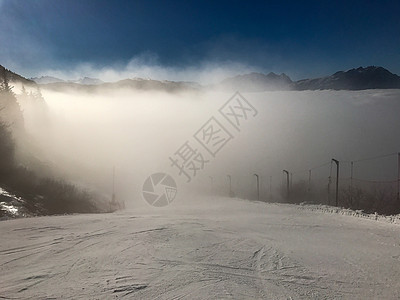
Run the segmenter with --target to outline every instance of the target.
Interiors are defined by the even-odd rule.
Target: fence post
[[[232,186],[231,175],[227,175],[227,176],[229,180],[229,197],[233,197],[232,188]]]
[[[338,205],[338,197],[339,181],[339,161],[335,159],[332,159],[332,161],[336,163],[337,169],[336,184],[336,208]]]
[[[289,172],[287,170],[283,170],[283,173],[286,173],[287,181],[287,198],[289,198],[290,191],[289,176]]]
[[[351,169],[350,184],[350,204],[352,207],[353,197],[353,166],[354,164],[352,160],[351,163]]]
[[[328,204],[329,206],[331,201],[330,192],[331,178],[331,174],[328,178],[327,192],[328,200]]]
[[[397,201],[400,202],[400,151],[398,154],[398,173],[397,188]]]
[[[270,198],[272,201],[272,176],[270,176]]]
[[[258,174],[254,174],[255,178],[256,176],[257,184],[257,199],[259,202],[260,198],[259,185],[259,176]]]

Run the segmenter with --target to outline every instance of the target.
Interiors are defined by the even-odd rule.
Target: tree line
[[[21,138],[26,138],[27,134],[24,128],[24,120],[22,111],[18,101],[27,101],[33,104],[38,103],[43,106],[45,102],[39,88],[34,92],[29,92],[23,87],[20,96],[15,94],[7,76],[7,72],[4,68],[0,77],[0,187],[15,195],[22,198],[26,209],[34,215],[76,213],[83,213],[98,212],[99,210],[95,203],[95,196],[87,191],[78,188],[62,179],[49,178],[30,168],[21,164],[16,157],[16,137]],[[0,217],[6,213],[0,211]]]

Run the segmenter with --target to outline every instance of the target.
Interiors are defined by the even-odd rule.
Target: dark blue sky
[[[0,0],[0,63],[29,77],[40,74],[49,69],[72,70],[79,65],[88,64],[94,68],[123,68],[132,58],[141,57],[141,63],[168,68],[194,68],[208,62],[216,64],[240,63],[256,71],[284,72],[295,79],[327,75],[336,71],[361,66],[380,65],[400,75],[400,1],[166,1],[42,0],[31,1],[19,0]]]

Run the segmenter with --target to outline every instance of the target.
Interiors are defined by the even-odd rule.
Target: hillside
[[[0,74],[3,74],[4,70],[5,70],[8,80],[14,82],[20,82],[25,85],[31,85],[29,86],[36,85],[36,83],[32,80],[28,79],[18,74],[13,72],[6,68],[1,65],[0,66]]]

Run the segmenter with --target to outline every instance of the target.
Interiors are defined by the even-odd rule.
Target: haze
[[[231,175],[233,188],[236,194],[244,198],[254,198],[255,188],[254,172],[261,176],[261,193],[264,198],[268,197],[270,176],[272,176],[273,193],[279,196],[279,190],[283,184],[282,170],[287,169],[294,173],[294,182],[308,179],[308,170],[334,159],[347,162],[381,154],[396,152],[400,147],[400,141],[396,138],[400,133],[400,120],[397,113],[400,109],[399,90],[330,91],[242,93],[244,97],[259,111],[256,117],[248,119],[239,132],[228,124],[224,124],[234,137],[213,159],[203,148],[204,157],[210,160],[189,184],[168,159],[187,140],[201,151],[201,147],[193,138],[193,134],[212,116],[221,119],[218,110],[233,94],[228,92],[210,90],[206,91],[171,93],[157,91],[115,90],[87,93],[70,89],[62,92],[48,91],[44,85],[42,93],[48,105],[48,120],[45,127],[34,114],[34,110],[24,109],[26,128],[31,135],[37,148],[27,150],[49,163],[63,175],[75,182],[110,196],[112,187],[112,170],[114,165],[116,172],[116,192],[130,207],[146,205],[141,196],[141,188],[146,177],[155,172],[165,172],[171,174],[178,183],[178,196],[175,205],[191,200],[183,195],[212,191],[227,196],[227,174]],[[391,180],[396,178],[396,156],[371,165],[362,165],[355,169],[357,179]],[[329,175],[329,165],[319,169],[315,178],[324,181]],[[349,164],[343,163],[340,176],[349,177]]]

